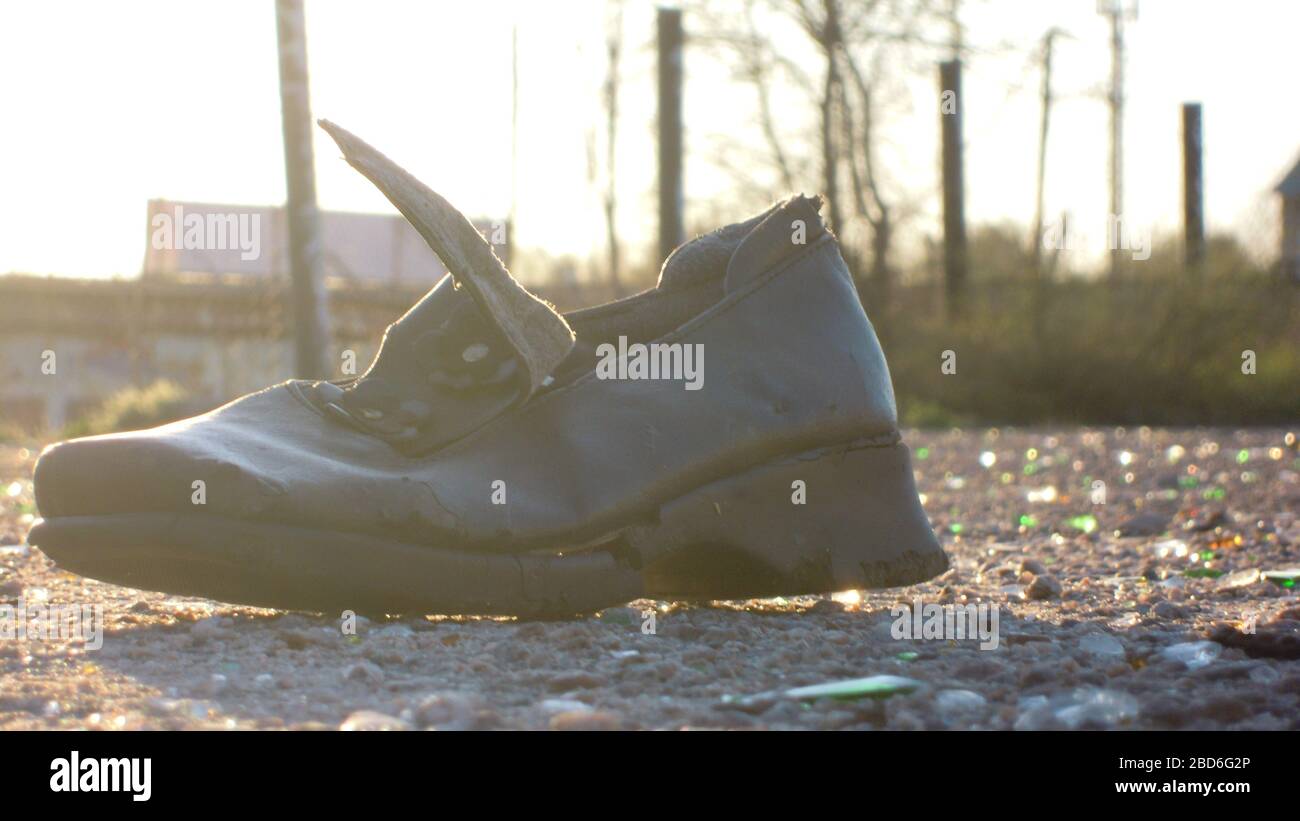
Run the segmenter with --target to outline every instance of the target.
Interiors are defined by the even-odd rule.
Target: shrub
[[[174,421],[203,411],[202,404],[181,386],[168,380],[158,380],[144,387],[129,387],[116,392],[94,410],[68,424],[63,431],[64,437],[93,435],[146,428]]]

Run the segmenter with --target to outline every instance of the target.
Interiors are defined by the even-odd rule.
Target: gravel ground
[[[1284,430],[1136,430],[907,432],[925,505],[953,560],[953,569],[933,582],[908,589],[701,605],[646,600],[567,622],[453,617],[358,623],[348,636],[338,619],[229,606],[105,585],[62,572],[21,540],[34,515],[30,479],[36,449],[0,448],[0,605],[104,604],[104,642],[99,650],[60,640],[0,639],[0,729],[275,728],[631,728],[908,729],[1175,728],[1300,729],[1300,599],[1285,579],[1260,573],[1300,568],[1300,459],[1293,435]],[[997,648],[981,649],[979,639],[898,638],[891,609],[919,596],[925,604],[993,604],[999,616]],[[802,699],[784,692],[795,687],[880,675],[904,678],[874,697]]]

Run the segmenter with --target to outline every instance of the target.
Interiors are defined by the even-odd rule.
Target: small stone
[[[1020,675],[1020,686],[1025,687],[1030,687],[1051,682],[1056,682],[1062,680],[1063,672],[1054,664],[1045,663],[1033,665],[1022,671]]]
[[[389,640],[410,638],[414,636],[414,632],[411,627],[404,624],[394,623],[383,627],[372,632],[371,635],[376,638]]]
[[[606,684],[606,678],[585,671],[568,671],[553,675],[547,682],[547,688],[552,692],[563,692],[572,690],[596,688]]]
[[[1190,718],[1188,707],[1184,701],[1166,696],[1158,696],[1143,704],[1142,709],[1143,715],[1157,726],[1167,728],[1178,728],[1187,723]]]
[[[1131,517],[1120,524],[1116,530],[1117,534],[1122,537],[1159,535],[1169,528],[1170,516],[1150,512],[1146,512]]]
[[[560,713],[552,717],[548,725],[552,731],[615,731],[623,729],[623,719],[619,714],[607,711],[597,710],[583,710]]]
[[[279,637],[290,650],[303,650],[312,645],[324,643],[324,638],[315,631],[293,629],[280,632]]]
[[[1253,658],[1300,659],[1300,635],[1284,629],[1275,629],[1275,625],[1258,626],[1254,633],[1245,633],[1225,623],[1215,627],[1209,634],[1211,640],[1226,647],[1238,648]]]
[[[1158,618],[1168,620],[1174,620],[1186,618],[1188,614],[1187,609],[1171,601],[1163,600],[1156,603],[1151,610],[1151,614]]]
[[[1129,723],[1137,717],[1139,706],[1136,698],[1124,692],[1094,687],[1080,687],[1070,692],[1054,696],[1049,700],[1045,695],[1021,699],[1019,715],[1013,727],[1017,730],[1073,729],[1088,728],[1107,728]]]
[[[594,709],[589,705],[581,701],[574,699],[554,698],[541,701],[538,706],[542,711],[551,714],[556,714],[566,712],[573,712],[590,711]]]
[[[627,607],[611,607],[599,612],[599,618],[604,623],[616,624],[625,626],[640,625],[642,618],[641,612],[635,608]]]
[[[229,683],[227,676],[219,673],[214,673],[209,678],[205,685],[201,688],[204,694],[210,696],[220,695],[228,689]]]
[[[1122,657],[1126,654],[1124,646],[1118,639],[1103,633],[1091,633],[1080,639],[1078,643],[1079,648],[1090,655],[1106,657]]]
[[[941,690],[936,696],[935,702],[939,711],[949,717],[976,712],[983,709],[987,704],[987,700],[981,695],[971,690],[960,689]]]
[[[1037,575],[1029,585],[1025,588],[1024,593],[1027,598],[1033,600],[1041,600],[1059,597],[1062,591],[1062,585],[1055,577],[1048,575]]]
[[[207,639],[216,638],[226,633],[227,629],[223,622],[222,618],[215,616],[211,616],[194,622],[191,626],[191,633],[196,637]]]
[[[1195,641],[1175,644],[1165,648],[1160,652],[1161,657],[1168,660],[1183,663],[1190,671],[1209,665],[1219,656],[1223,648],[1218,642],[1208,641]]]
[[[415,725],[422,728],[435,727],[439,729],[468,729],[473,723],[482,706],[482,701],[476,695],[451,691],[432,694],[424,698],[410,713]]]
[[[1260,578],[1260,571],[1256,568],[1250,568],[1229,573],[1219,578],[1217,581],[1218,586],[1225,589],[1233,589],[1247,587],[1256,583]]]
[[[378,684],[383,682],[384,674],[381,668],[371,662],[363,660],[348,667],[343,676],[344,680],[369,684]]]
[[[342,731],[402,731],[412,729],[408,723],[398,718],[375,711],[367,710],[362,710],[351,713],[338,728]]]
[[[1048,573],[1046,566],[1041,562],[1032,558],[1026,558],[1021,561],[1018,569],[1020,573],[1028,573],[1035,576],[1041,576]]]
[[[812,606],[808,608],[807,612],[815,614],[832,614],[845,612],[845,605],[837,601],[828,598],[816,601]]]
[[[1228,723],[1239,721],[1251,715],[1255,711],[1248,699],[1234,694],[1218,694],[1207,697],[1196,706],[1195,712],[1205,717],[1216,721]]]

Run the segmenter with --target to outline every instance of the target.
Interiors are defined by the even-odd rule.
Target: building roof
[[[1276,187],[1275,190],[1285,198],[1300,197],[1300,160],[1299,158],[1289,172]]]
[[[143,269],[144,276],[190,273],[235,274],[256,277],[284,276],[288,270],[288,238],[284,208],[173,201],[154,199],[148,205],[149,232]],[[356,281],[428,288],[440,279],[447,271],[415,229],[400,215],[320,211],[323,275]],[[474,220],[473,225],[486,236],[494,234],[491,220]],[[196,219],[209,228],[190,235],[187,226]],[[506,248],[494,245],[497,254],[505,260]]]

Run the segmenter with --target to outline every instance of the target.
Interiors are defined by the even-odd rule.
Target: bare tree
[[[893,59],[916,47],[929,51],[953,47],[951,38],[926,39],[927,29],[955,25],[949,0],[744,0],[742,15],[703,17],[704,34],[696,39],[721,45],[734,56],[738,78],[756,88],[759,127],[778,180],[786,191],[794,190],[800,180],[813,183],[828,199],[828,222],[843,237],[852,233],[854,224],[863,224],[868,233],[869,277],[882,297],[890,288],[893,266],[891,257],[900,211],[879,171],[884,89],[898,76],[889,77],[885,68],[904,62]],[[788,150],[787,141],[799,137],[777,126],[800,118],[775,115],[773,101],[784,83],[814,105],[815,149],[804,153],[819,160],[806,169],[793,159],[802,152]],[[849,241],[845,251],[855,269],[856,250]],[[738,31],[734,28],[737,17],[744,26]]]
[[[621,294],[620,267],[621,263],[616,221],[617,192],[616,183],[616,157],[618,114],[618,94],[620,83],[620,68],[623,34],[623,0],[608,0],[606,26],[607,73],[604,89],[604,98],[606,118],[606,187],[603,203],[607,234],[608,274],[613,291],[616,296]]]

